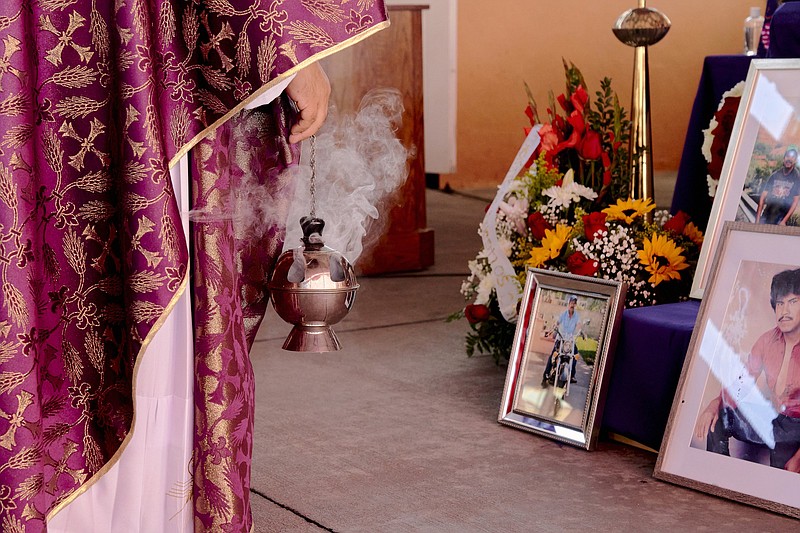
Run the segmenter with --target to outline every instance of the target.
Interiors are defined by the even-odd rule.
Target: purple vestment
[[[290,116],[285,97],[257,111],[238,113],[247,100],[299,68],[386,25],[382,2],[374,0],[36,0],[3,0],[0,9],[0,531],[45,531],[48,514],[102,469],[118,449],[131,428],[134,369],[138,357],[182,290],[192,286],[195,306],[196,401],[193,504],[196,530],[246,532],[251,526],[248,492],[252,438],[253,380],[247,352],[266,305],[266,273],[280,248],[280,236],[269,230],[256,244],[238,238],[230,221],[199,223],[193,228],[193,274],[190,282],[189,252],[169,176],[170,166],[192,147],[192,196],[196,208],[214,208],[231,180],[239,178],[245,165],[279,201],[290,188],[278,178],[278,171],[298,158],[285,142]],[[233,138],[247,140],[249,150],[241,150]]]

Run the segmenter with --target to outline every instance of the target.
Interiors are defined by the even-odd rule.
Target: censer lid
[[[353,267],[342,254],[324,245],[321,235],[325,223],[322,219],[314,217],[303,217],[300,222],[303,231],[302,246],[285,251],[278,260],[269,283],[270,290],[309,291],[328,291],[355,290],[358,286]]]

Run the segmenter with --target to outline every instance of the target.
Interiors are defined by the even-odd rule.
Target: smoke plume
[[[396,134],[402,122],[403,105],[401,93],[395,89],[375,89],[365,95],[355,115],[339,115],[332,109],[324,126],[315,137],[315,181],[316,215],[326,222],[323,238],[326,245],[338,251],[354,264],[369,241],[378,239],[386,222],[391,196],[404,182],[407,176],[407,160],[412,155],[401,143]],[[312,148],[306,140],[301,165],[291,170],[294,174],[295,197],[289,213],[285,248],[294,248],[300,245],[302,234],[299,224],[300,218],[310,213],[312,203],[310,190],[311,172],[310,160]]]

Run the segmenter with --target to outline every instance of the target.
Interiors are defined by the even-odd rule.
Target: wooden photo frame
[[[800,228],[726,221],[720,234],[720,242],[683,368],[654,473],[656,478],[800,518],[800,365]]]

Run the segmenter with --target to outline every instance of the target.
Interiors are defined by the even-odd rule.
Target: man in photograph
[[[796,167],[798,152],[793,144],[785,153],[782,166],[770,175],[760,195],[755,222],[763,224],[786,225],[794,213],[800,198],[800,172]]]
[[[543,388],[547,386],[552,370],[554,356],[558,354],[561,344],[565,340],[572,340],[573,351],[573,355],[571,367],[571,383],[577,383],[576,376],[575,378],[578,349],[574,340],[580,333],[581,328],[580,315],[576,310],[577,302],[577,296],[571,294],[568,299],[567,308],[559,316],[552,330],[551,335],[557,331],[561,334],[561,338],[556,338],[551,354],[547,359],[541,385]]]
[[[771,422],[772,438],[755,430],[756,420],[748,420],[738,405],[734,396],[742,397],[740,390],[723,390],[718,397],[712,400],[699,416],[695,428],[695,436],[699,439],[706,439],[707,450],[725,455],[730,455],[729,440],[732,437],[742,442],[769,447],[770,466],[800,473],[800,269],[781,271],[773,277],[770,292],[770,302],[775,314],[776,326],[762,334],[753,345],[745,364],[747,371],[753,379],[752,387],[763,373],[767,391],[761,391],[776,413]]]

